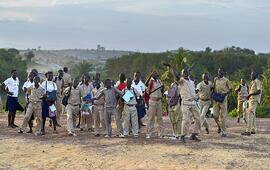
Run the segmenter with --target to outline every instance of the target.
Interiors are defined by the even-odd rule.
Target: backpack
[[[46,89],[47,100],[51,102],[53,102],[57,100],[57,92],[58,91],[54,90],[51,92],[47,91],[47,80],[46,82],[46,87],[45,91]],[[55,90],[55,85],[53,82],[53,86]]]
[[[167,103],[170,107],[175,106],[178,104],[180,97],[179,93],[178,92],[178,85],[175,83],[173,83],[170,88],[169,87],[168,93],[166,97],[166,101]]]

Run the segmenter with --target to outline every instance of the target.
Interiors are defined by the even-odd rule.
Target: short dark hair
[[[64,67],[63,70],[64,72],[68,72],[68,68],[66,67]]]
[[[17,71],[16,69],[12,69],[11,71],[11,75],[12,74]]]

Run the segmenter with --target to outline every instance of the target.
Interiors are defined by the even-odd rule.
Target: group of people
[[[166,109],[169,114],[173,129],[172,139],[178,139],[186,143],[186,137],[189,133],[190,126],[194,124],[190,139],[196,141],[200,141],[199,137],[202,125],[208,135],[209,131],[209,125],[206,115],[209,110],[211,110],[221,136],[226,138],[226,123],[228,95],[232,92],[232,87],[230,82],[224,75],[224,71],[221,67],[218,71],[218,75],[211,83],[208,72],[202,75],[202,81],[196,85],[194,81],[190,78],[190,69],[186,68],[180,73],[169,64],[164,64],[174,77],[174,81],[166,92],[160,79],[158,71],[153,71],[144,84],[141,78],[141,72],[135,72],[133,78],[127,78],[123,72],[119,76],[119,80],[115,83],[110,79],[106,79],[103,83],[100,79],[100,74],[97,73],[93,78],[87,74],[82,75],[81,79],[77,78],[72,79],[66,67],[58,71],[57,77],[50,71],[45,74],[46,78],[42,83],[37,70],[33,69],[29,74],[28,79],[23,86],[26,103],[25,108],[21,107],[18,101],[19,87],[19,81],[16,70],[12,70],[11,77],[4,81],[1,86],[3,91],[7,93],[6,109],[8,112],[8,127],[13,128],[18,127],[14,122],[17,110],[22,111],[26,110],[23,122],[19,129],[19,133],[33,133],[33,122],[36,118],[36,135],[45,135],[46,118],[50,118],[50,126],[53,127],[54,133],[58,133],[56,128],[62,126],[62,114],[67,113],[67,123],[66,127],[68,135],[72,136],[76,136],[75,129],[79,128],[81,132],[85,130],[93,132],[97,137],[103,135],[107,138],[112,137],[112,119],[114,116],[116,124],[118,137],[126,137],[133,133],[134,138],[139,137],[141,127],[145,126],[142,120],[146,114],[148,119],[146,138],[148,139],[152,137],[155,129],[155,119],[159,128],[158,134],[160,138],[164,138],[163,110],[162,99],[166,95]],[[248,136],[256,133],[256,107],[260,100],[261,92],[262,94],[261,84],[256,73],[252,71],[251,76],[251,81],[249,87],[242,78],[240,85],[235,91],[238,95],[238,124],[243,113],[243,119],[247,125],[247,129],[241,133]],[[29,131],[25,131],[29,125]]]

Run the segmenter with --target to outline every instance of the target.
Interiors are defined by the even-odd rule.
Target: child
[[[91,105],[91,95],[89,94],[87,95],[84,97],[83,96],[83,101],[84,101],[81,108],[81,131],[83,131],[86,124],[86,126],[88,131],[92,130],[91,129],[90,116],[92,112]]]
[[[46,118],[49,117],[53,122],[54,133],[58,133],[56,130],[56,123],[57,125],[56,118],[56,114],[55,103],[57,98],[56,93],[57,95],[57,86],[53,81],[53,72],[50,71],[46,73],[46,78],[48,79],[44,81],[41,85],[41,86],[45,91],[46,94],[42,101],[42,126],[41,135],[45,135],[45,128]]]
[[[104,117],[106,128],[106,133],[108,133],[104,136],[107,138],[112,136],[111,118],[114,113],[115,115],[116,110],[117,100],[116,98],[117,94],[122,95],[122,92],[116,88],[112,87],[112,83],[110,79],[106,79],[105,82],[105,84],[106,88],[101,91],[99,95],[95,98],[93,98],[93,101],[98,100],[103,96],[105,97],[104,109]],[[119,137],[124,137],[123,134],[120,134]]]
[[[138,91],[137,93],[137,90],[131,87],[132,83],[132,79],[130,78],[128,78],[127,83],[127,87],[123,90],[124,94],[124,104],[125,120],[124,129],[124,136],[128,136],[129,132],[130,123],[131,121],[131,127],[134,137],[138,137],[139,126],[138,123],[138,118],[136,106],[137,104],[136,97],[140,95]],[[126,100],[125,95],[128,94],[132,95],[129,99],[129,95]]]
[[[78,117],[80,109],[81,99],[81,91],[78,85],[79,85],[79,81],[78,79],[74,79],[72,87],[67,87],[64,92],[65,95],[68,96],[68,105],[66,106],[67,116],[67,127],[68,135],[71,136],[77,136],[75,133],[76,118]]]
[[[41,133],[41,102],[43,97],[45,93],[43,88],[39,85],[40,81],[40,78],[36,76],[35,78],[34,76],[34,85],[31,85],[27,90],[28,98],[29,102],[26,114],[25,114],[23,122],[21,127],[19,131],[19,133],[24,133],[26,129],[26,127],[29,121],[33,114],[34,114],[37,119],[36,122],[37,122],[36,131],[36,135],[40,135]]]

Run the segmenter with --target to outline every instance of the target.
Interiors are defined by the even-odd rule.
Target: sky
[[[42,47],[40,49],[65,49],[69,48],[88,49],[96,48],[98,43],[107,49],[140,51],[145,52],[159,52],[167,50],[172,50],[182,47],[192,50],[203,50],[208,46],[214,49],[220,49],[234,45],[240,47],[253,49],[257,52],[270,52],[270,0],[0,0],[0,48],[16,48],[21,49]]]

